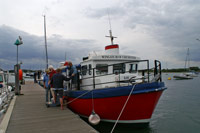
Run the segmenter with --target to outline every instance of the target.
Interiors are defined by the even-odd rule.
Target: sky
[[[22,36],[23,44],[19,46],[19,60],[23,63],[21,68],[28,69],[45,69],[45,63],[44,28],[44,13],[46,16],[47,40],[49,63],[55,67],[58,67],[60,62],[66,59],[72,61],[75,65],[81,62],[83,57],[87,56],[90,51],[103,51],[105,46],[110,44],[110,40],[104,36],[109,35],[110,28],[112,29],[113,35],[117,37],[114,41],[114,43],[119,44],[120,52],[121,54],[137,56],[143,59],[148,59],[152,61],[156,59],[162,61],[162,68],[184,68],[187,51],[188,47],[190,51],[190,66],[196,66],[200,67],[200,41],[196,40],[200,37],[200,0],[16,0],[0,0],[0,68],[7,69],[13,69],[16,62],[17,48],[14,44],[18,36]],[[111,28],[109,24],[109,17],[110,18]]]

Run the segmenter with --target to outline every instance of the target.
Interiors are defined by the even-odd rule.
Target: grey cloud
[[[200,13],[199,15],[200,9],[200,1],[192,0],[165,1],[133,0],[126,0],[123,4],[118,7],[110,7],[110,9],[115,9],[119,11],[115,13],[113,12],[114,15],[118,15],[118,19],[119,18],[124,20],[124,26],[132,29],[133,30],[139,26],[144,28],[148,34],[155,38],[164,48],[169,49],[167,54],[173,55],[175,59],[176,58],[183,61],[185,60],[185,56],[186,50],[184,49],[191,48],[191,60],[200,62],[199,56],[200,46],[200,42],[197,41],[196,38],[200,38]],[[95,9],[87,10],[87,17],[98,17],[100,18],[106,15],[106,9],[102,8],[103,9]]]
[[[44,41],[44,37],[36,36],[4,25],[0,27],[0,67],[4,68],[5,69],[13,69],[14,64],[16,64],[16,47],[14,44],[15,40],[17,39],[19,35],[22,37],[24,43],[23,44],[19,46],[19,61],[23,61],[23,68],[40,69],[45,67],[45,52]],[[89,51],[95,47],[95,40],[79,39],[66,39],[59,35],[53,35],[47,39],[48,47],[48,49],[49,63],[55,65],[57,67],[59,62],[64,61],[65,57],[65,53],[66,51],[67,59],[73,61],[71,62],[80,63],[77,61],[81,61],[81,60],[83,56],[87,56]]]
[[[96,9],[94,8],[88,7],[84,12],[87,17],[93,18],[97,18],[108,17],[108,12],[109,14],[109,15],[113,17],[114,16],[118,17],[119,16],[123,15],[125,12],[123,8],[114,7],[104,8],[100,8]]]

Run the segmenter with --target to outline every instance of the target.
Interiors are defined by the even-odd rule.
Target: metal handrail
[[[110,73],[101,75],[95,75],[95,70],[98,68],[94,67],[96,68],[92,68],[93,73],[90,77],[82,78],[82,80],[87,79],[93,79],[93,84],[79,86],[82,87],[89,86],[93,86],[94,90],[96,86],[97,85],[112,83],[117,82],[115,81],[110,82],[98,83],[96,84],[95,82],[95,78],[98,77],[106,76],[107,75],[115,75],[114,73]],[[147,71],[147,78],[147,82],[150,82],[150,73],[149,64],[149,60],[135,60],[133,61],[125,62],[121,63],[111,64],[112,65],[107,65],[109,68],[109,66],[113,66],[117,64],[126,64],[136,62],[147,62],[147,68],[142,70],[138,70],[143,72]],[[161,65],[160,61],[156,60],[155,61],[156,63],[159,62],[159,71],[161,74]],[[155,65],[154,72],[155,74],[155,67],[157,72],[157,65]],[[88,70],[83,70],[86,71],[91,71],[91,69],[86,69]],[[118,73],[119,77],[121,76],[119,75],[123,73],[121,72]],[[124,71],[126,72],[122,72],[125,73],[130,72],[128,71]],[[146,78],[142,78],[145,79],[146,79]],[[119,84],[120,86],[120,81]],[[81,71],[80,72],[81,74]]]

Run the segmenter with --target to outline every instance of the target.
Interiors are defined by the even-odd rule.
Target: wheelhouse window
[[[96,67],[96,74],[99,75],[107,74],[108,72],[108,65],[106,64],[97,64]]]
[[[90,64],[88,65],[89,69],[89,75],[93,74],[92,73],[92,65]]]
[[[119,64],[114,64],[113,67],[113,73],[116,74],[121,73],[125,73],[125,64],[123,63]]]
[[[3,82],[3,77],[4,76],[0,75],[0,82]]]
[[[130,73],[136,73],[137,71],[138,64],[130,64],[129,74]]]
[[[81,73],[82,75],[86,75],[87,73],[87,65],[83,65],[81,68]]]

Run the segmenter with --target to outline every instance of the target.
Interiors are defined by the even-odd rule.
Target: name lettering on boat
[[[132,56],[122,56],[118,55],[120,56],[116,55],[102,55],[102,58],[105,59],[115,59],[113,58],[118,59],[136,59],[136,57]]]
[[[125,77],[123,78],[128,80],[129,78],[129,76],[123,76]]]

